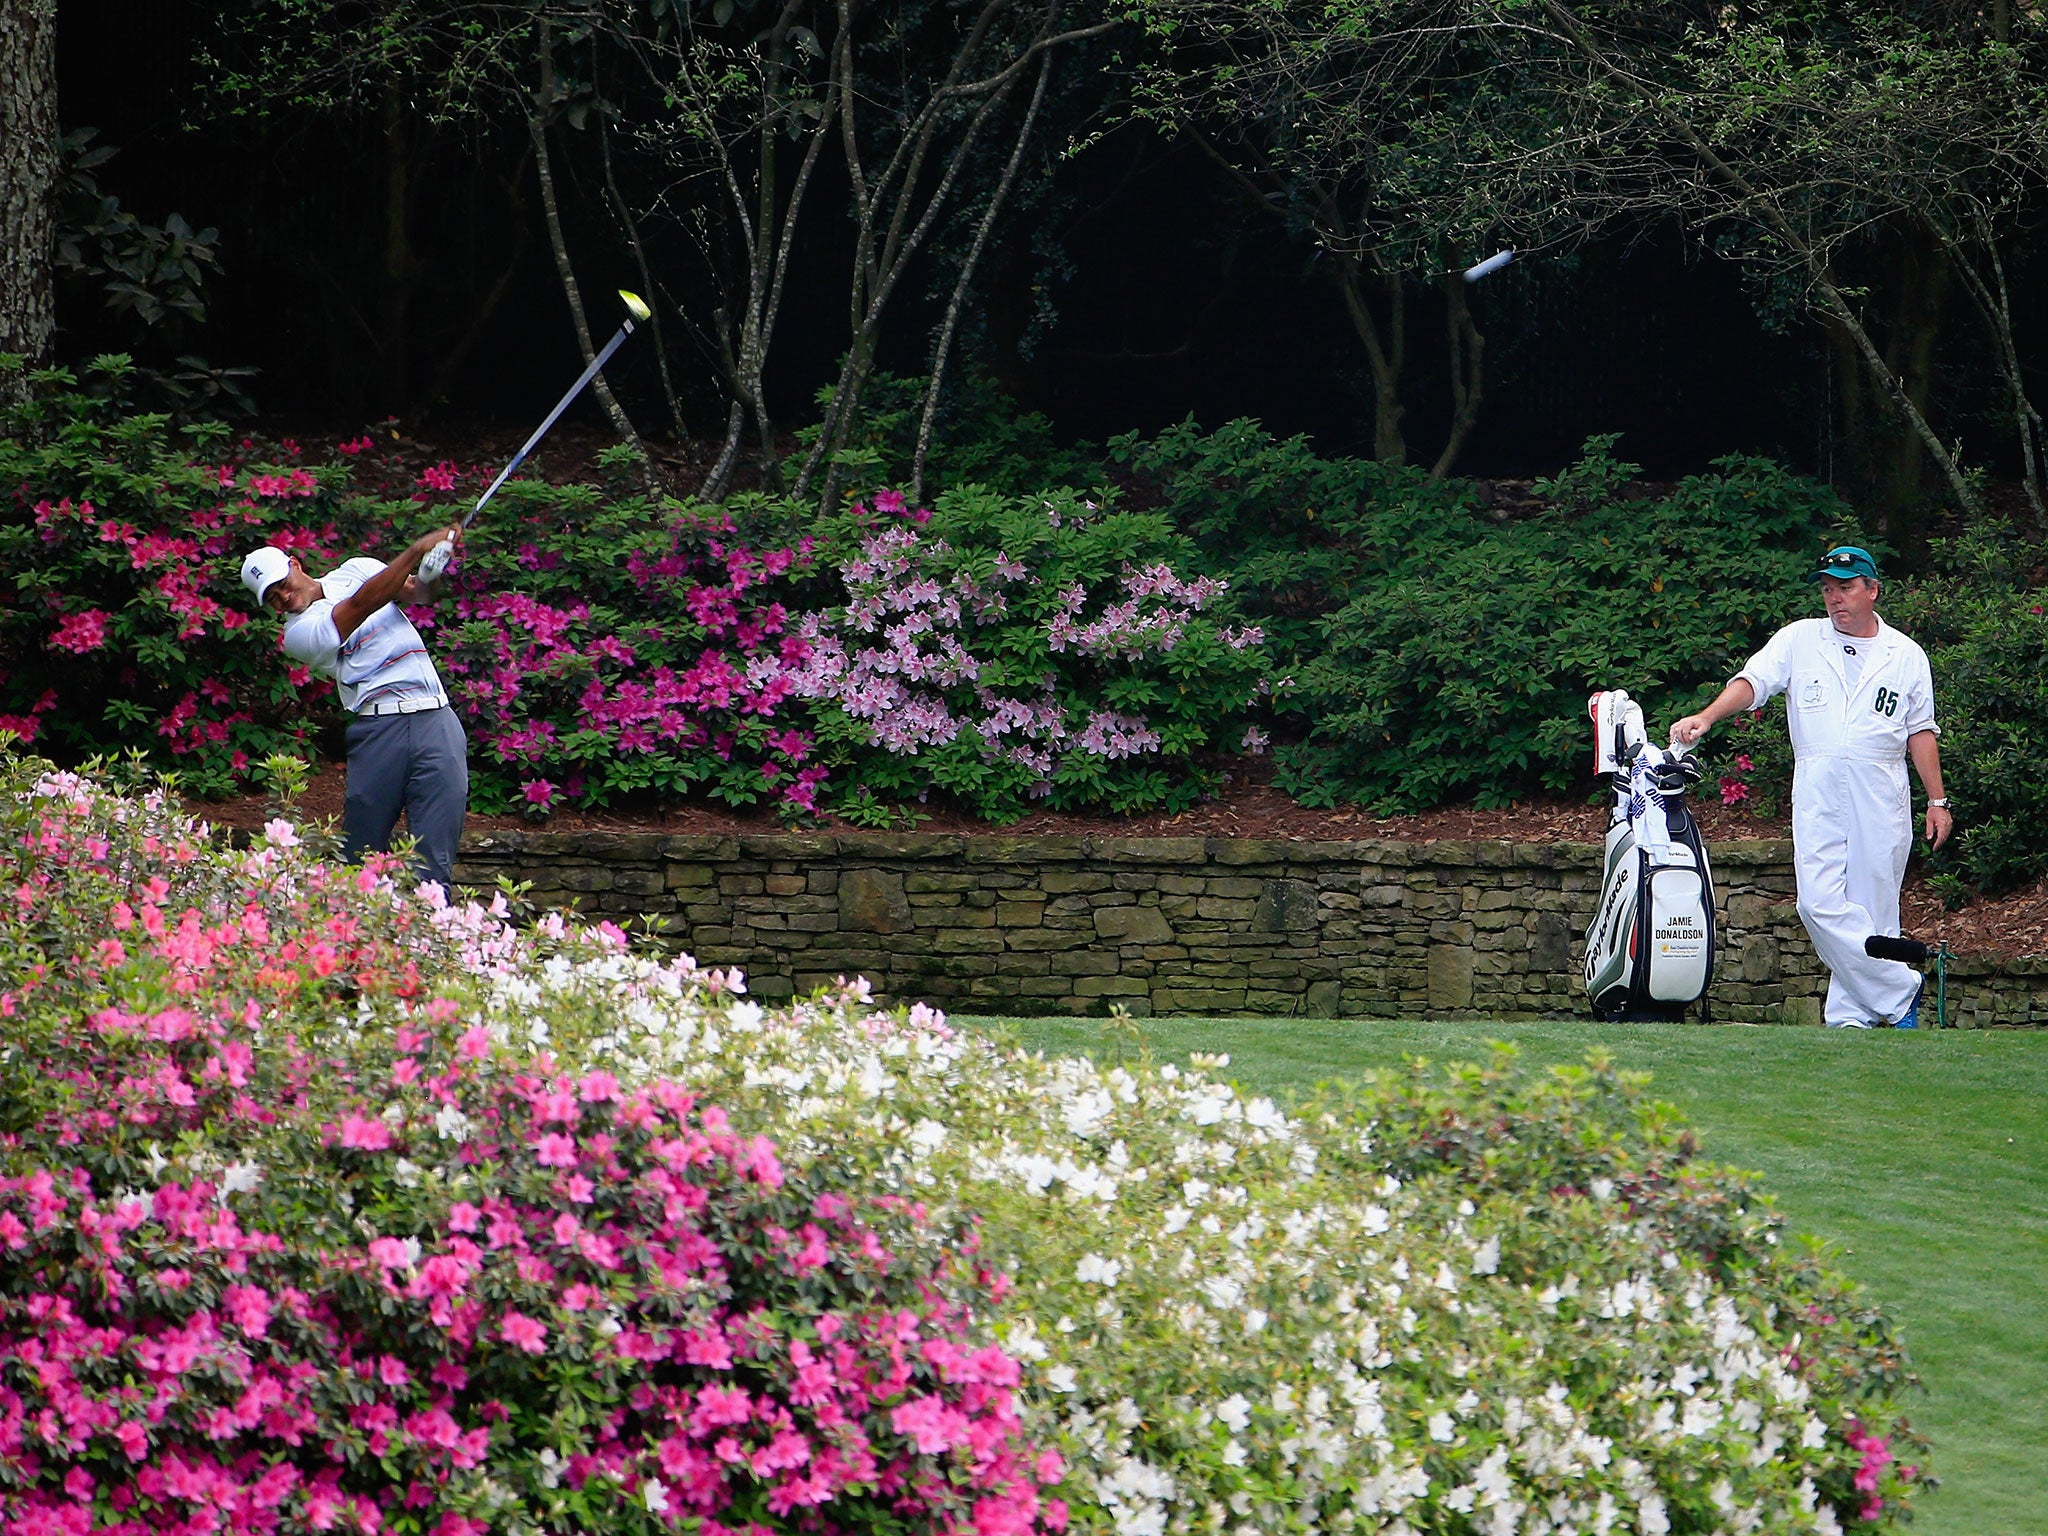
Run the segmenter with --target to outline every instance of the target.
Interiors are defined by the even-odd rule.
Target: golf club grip
[[[1866,954],[1873,958],[1899,961],[1911,964],[1923,963],[1931,953],[1930,945],[1908,938],[1873,934],[1865,940],[1864,947]]]
[[[535,431],[530,436],[462,520],[461,527],[466,529],[477,515],[605,364],[634,329],[633,321],[628,319],[596,355]]]

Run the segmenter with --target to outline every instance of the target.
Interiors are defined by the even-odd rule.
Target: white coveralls
[[[1912,1006],[1919,988],[1919,974],[1902,962],[1873,959],[1863,952],[1867,936],[1899,934],[1900,889],[1913,837],[1906,742],[1915,732],[1936,731],[1931,671],[1923,648],[1880,620],[1877,636],[1862,638],[1843,635],[1826,616],[1787,624],[1736,674],[1751,683],[1758,708],[1781,691],[1786,694],[1789,732],[1796,759],[1792,807],[1799,914],[1832,978],[1823,1013],[1827,1026],[1855,1027],[1896,1023]]]

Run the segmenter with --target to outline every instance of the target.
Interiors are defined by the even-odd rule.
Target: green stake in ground
[[[619,289],[619,295],[629,312],[628,318],[598,352],[538,427],[501,471],[462,520],[461,525],[465,530],[571,404],[634,330],[637,323],[651,319],[651,309],[637,294]],[[430,582],[437,580],[445,571],[453,553],[453,542],[443,542],[422,559],[419,570],[420,579]]]

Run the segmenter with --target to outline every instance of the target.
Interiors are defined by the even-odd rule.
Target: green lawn
[[[2048,1530],[2048,1033],[1942,1032],[1851,1034],[1787,1028],[1233,1020],[1140,1020],[1147,1046],[1162,1057],[1184,1062],[1189,1051],[1229,1052],[1230,1075],[1249,1087],[1276,1094],[1408,1057],[1477,1059],[1490,1039],[1513,1041],[1531,1062],[1575,1061],[1590,1046],[1607,1045],[1622,1065],[1654,1073],[1655,1088],[1701,1129],[1709,1156],[1761,1172],[1795,1228],[1832,1241],[1844,1268],[1870,1288],[1900,1323],[1929,1393],[1915,1416],[1937,1444],[1932,1465],[1944,1487],[1924,1500],[1914,1529],[1946,1536],[2035,1536]],[[1106,1044],[1099,1021],[1021,1020],[1010,1025],[1027,1045],[1050,1052],[1097,1051]]]

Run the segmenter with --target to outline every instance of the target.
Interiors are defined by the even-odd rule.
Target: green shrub
[[[741,806],[768,800],[797,817],[829,802],[868,818],[899,815],[874,798],[946,793],[979,816],[1010,820],[1042,794],[1058,805],[1137,809],[1188,804],[1207,782],[1197,754],[1240,746],[1265,673],[1257,632],[1233,626],[1222,585],[1171,569],[1191,553],[1163,519],[1064,491],[1048,501],[964,486],[941,501],[938,522],[885,489],[822,520],[814,507],[754,494],[714,507],[649,497],[616,484],[513,483],[476,526],[443,607],[415,614],[471,736],[473,805],[485,812],[704,794]],[[0,481],[15,493],[1,512],[0,730],[75,758],[140,742],[178,765],[186,788],[226,794],[281,748],[304,756],[332,714],[332,687],[277,657],[275,620],[254,615],[236,572],[247,549],[266,540],[295,551],[315,574],[359,550],[386,556],[435,516],[455,517],[487,470],[446,462],[402,479],[368,437],[316,456],[132,411],[123,400],[124,363],[109,358],[86,385],[62,371],[39,376],[0,440]],[[918,648],[957,648],[959,665],[927,671]],[[869,548],[878,539],[899,539],[883,574]]]
[[[927,499],[951,488],[975,485],[1005,494],[1022,495],[1057,487],[1087,490],[1103,483],[1103,465],[1085,445],[1062,446],[1045,414],[1025,410],[985,371],[970,369],[956,375],[947,387],[936,418],[924,476]],[[891,487],[906,487],[911,484],[926,381],[923,377],[875,373],[864,387],[861,417],[852,439],[837,455],[850,496],[867,497]],[[816,439],[816,427],[797,433],[801,448],[785,471],[790,474]],[[833,387],[828,385],[817,396],[821,408],[829,403]]]
[[[1561,792],[1583,786],[1588,693],[1625,686],[1660,724],[1703,701],[1782,623],[1809,611],[1810,590],[1801,580],[1818,546],[1848,513],[1830,491],[1762,459],[1731,457],[1654,500],[1629,501],[1620,489],[1634,469],[1611,458],[1612,439],[1595,438],[1580,464],[1535,488],[1549,505],[1523,520],[1495,521],[1474,506],[1399,500],[1374,506],[1355,535],[1375,573],[1322,627],[1322,650],[1300,671],[1295,704],[1306,718],[1307,739],[1283,753],[1281,785],[1309,804],[1354,800],[1388,810],[1413,811],[1463,798],[1498,806],[1536,790]]]
[[[1319,621],[1399,568],[1407,526],[1445,519],[1462,522],[1478,514],[1470,481],[1432,482],[1422,469],[1392,468],[1361,458],[1324,459],[1313,452],[1304,436],[1276,441],[1257,420],[1238,419],[1209,434],[1189,420],[1149,438],[1133,433],[1112,439],[1105,450],[1109,463],[1131,479],[1139,504],[1155,505],[1197,546],[1201,570],[1229,578],[1244,615],[1265,627],[1277,665],[1294,669],[1320,651]]]
[[[1887,595],[1880,612],[1927,649],[1934,678],[1945,786],[1955,804],[1956,830],[1951,845],[1933,861],[1938,874],[1991,894],[2033,882],[2048,870],[2048,611],[2048,596],[2027,581],[2035,555],[2008,527],[1997,525],[1935,547],[1936,573]]]

